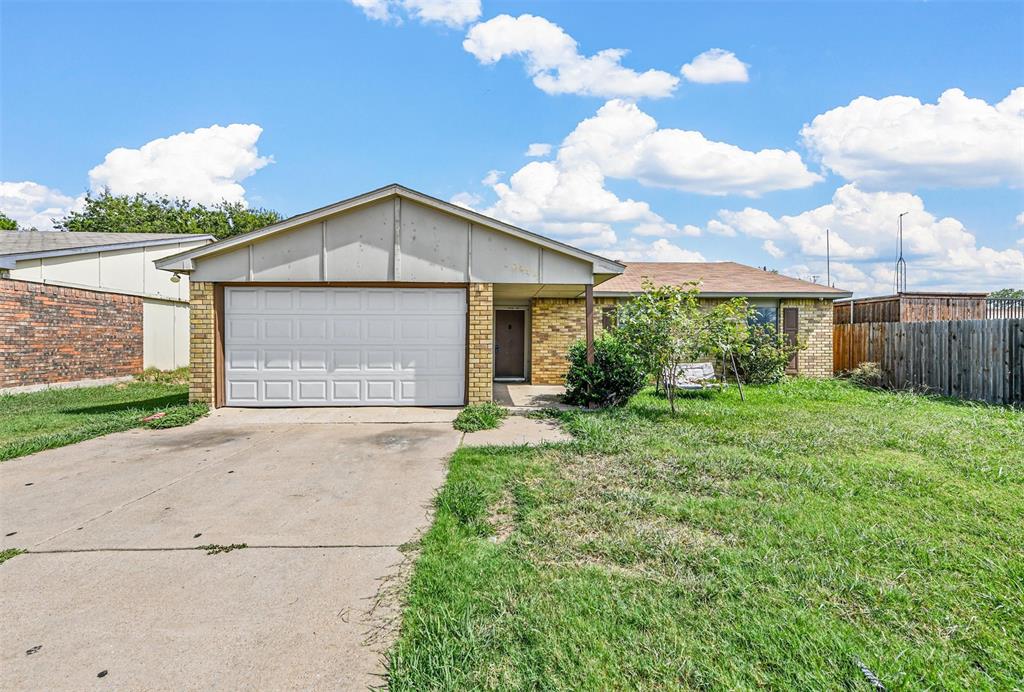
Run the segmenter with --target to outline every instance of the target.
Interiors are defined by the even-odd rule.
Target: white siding
[[[143,346],[144,368],[157,368],[163,370],[169,370],[187,366],[189,362],[189,314],[188,307],[179,303],[166,302],[149,299],[143,299]]]

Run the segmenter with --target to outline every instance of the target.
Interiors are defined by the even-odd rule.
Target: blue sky
[[[361,8],[347,2],[2,2],[0,31],[0,208],[26,225],[44,228],[89,189],[159,192],[207,201],[225,197],[293,214],[396,181],[609,256],[629,260],[734,260],[824,279],[824,228],[833,233],[833,281],[860,294],[882,292],[890,284],[896,215],[906,210],[910,288],[984,289],[1024,285],[1024,89],[1024,12],[1022,3],[516,3],[469,0],[360,0]],[[532,143],[551,145],[547,154],[525,156]],[[607,48],[629,51],[595,60]]]

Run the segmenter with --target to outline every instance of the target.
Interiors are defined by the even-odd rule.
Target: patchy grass
[[[464,432],[474,432],[487,429],[497,428],[508,414],[508,410],[492,402],[467,405],[458,415],[454,421],[453,425],[455,429]]]
[[[53,389],[24,394],[0,395],[0,461],[136,427],[165,428],[188,424],[208,413],[208,407],[203,404],[188,404],[188,385],[175,380],[181,374],[168,373],[169,382],[149,373],[136,381],[105,386],[71,389]],[[147,422],[140,420],[158,412],[165,412],[166,416]]]
[[[412,576],[399,640],[388,658],[392,689],[549,689],[688,688],[869,689],[860,661],[890,689],[1015,688],[1024,673],[1024,413],[905,394],[861,390],[844,382],[795,380],[774,386],[746,388],[746,404],[735,390],[683,396],[673,417],[664,399],[644,391],[624,409],[560,414],[576,442],[540,448],[461,448],[455,455]]]
[[[0,564],[2,564],[8,560],[16,556],[25,552],[25,550],[16,548],[9,548],[7,549],[0,550]]]

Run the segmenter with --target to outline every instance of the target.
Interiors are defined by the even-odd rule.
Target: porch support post
[[[588,283],[585,288],[586,325],[587,364],[594,364],[594,308],[593,285]]]

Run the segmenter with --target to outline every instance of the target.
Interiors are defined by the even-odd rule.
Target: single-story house
[[[2,231],[0,235],[0,328],[4,336],[0,354],[0,389],[11,390],[57,384],[84,383],[135,374],[146,368],[171,369],[189,365],[188,281],[156,269],[154,260],[211,243],[213,236],[187,234]]]
[[[568,344],[602,330],[602,307],[610,307],[639,289],[640,275],[622,264],[398,185],[390,185],[254,231],[157,260],[160,269],[191,278],[191,399],[221,406],[459,405],[492,400],[494,380],[515,380],[543,384],[561,384]],[[721,297],[748,286],[752,297],[777,310],[797,309],[799,332],[813,335],[811,350],[801,360],[800,373],[831,375],[831,299],[850,294],[729,263],[709,266],[716,276],[724,270]],[[827,343],[828,352],[818,364],[818,351]]]

